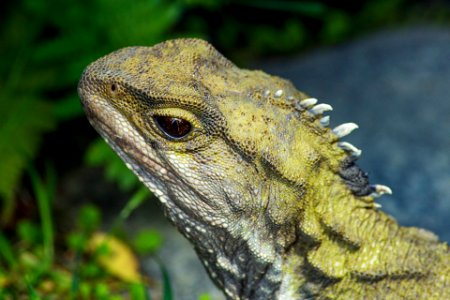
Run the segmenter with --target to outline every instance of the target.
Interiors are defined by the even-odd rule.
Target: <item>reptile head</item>
[[[191,239],[201,256],[206,257],[211,253],[223,252],[225,241],[238,240],[240,245],[262,261],[274,262],[276,252],[285,249],[296,240],[300,220],[306,220],[307,209],[340,193],[366,195],[374,191],[368,184],[365,175],[352,163],[360,151],[349,144],[340,142],[339,138],[357,127],[350,122],[332,130],[328,128],[328,117],[322,115],[332,108],[326,104],[316,104],[317,100],[297,91],[289,81],[257,71],[239,69],[204,41],[191,39],[170,41],[151,47],[130,47],[111,53],[88,66],[81,79],[78,90],[90,122],[135,173],[162,202],[169,217],[184,235]],[[317,225],[312,221],[307,221],[304,232]],[[223,268],[234,269],[231,263]]]
[[[84,107],[91,123],[127,164],[167,207],[170,215],[185,233],[190,227],[178,218],[186,214],[191,219],[214,226],[235,226],[238,232],[244,218],[250,229],[263,219],[276,226],[281,226],[297,217],[303,206],[302,198],[315,193],[323,186],[335,181],[346,181],[356,193],[367,194],[371,191],[360,172],[354,170],[351,157],[359,155],[359,150],[346,143],[339,143],[339,138],[357,127],[350,123],[333,130],[328,129],[328,117],[322,114],[332,108],[325,104],[316,104],[317,100],[297,91],[289,81],[257,71],[239,69],[203,40],[171,40],[152,47],[131,47],[116,51],[91,64],[84,72],[78,88]]]

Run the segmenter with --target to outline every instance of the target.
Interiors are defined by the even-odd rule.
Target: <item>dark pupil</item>
[[[156,122],[162,131],[168,136],[172,138],[181,138],[187,135],[191,130],[191,123],[183,119],[174,117],[166,116],[155,116],[155,118]]]

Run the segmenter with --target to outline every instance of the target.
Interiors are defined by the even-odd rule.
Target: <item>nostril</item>
[[[117,88],[116,84],[111,84],[110,88],[112,92],[114,92],[118,89]]]

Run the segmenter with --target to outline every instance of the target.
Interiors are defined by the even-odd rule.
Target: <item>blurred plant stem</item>
[[[43,238],[44,254],[44,266],[49,266],[53,263],[54,257],[54,231],[52,217],[52,204],[55,193],[56,185],[56,174],[54,168],[47,164],[45,175],[45,179],[43,179],[38,175],[36,170],[31,166],[28,171],[37,201],[39,214],[42,228],[41,227]]]

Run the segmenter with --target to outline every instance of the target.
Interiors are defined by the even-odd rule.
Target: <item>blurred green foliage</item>
[[[0,232],[0,299],[43,299],[44,294],[46,299],[122,299],[128,295],[130,299],[143,300],[150,299],[149,288],[153,291],[157,288],[144,275],[140,281],[131,282],[109,271],[101,262],[100,257],[110,253],[110,244],[106,243],[92,249],[93,237],[98,236],[102,218],[100,210],[91,204],[86,205],[81,208],[75,221],[72,231],[67,234],[63,247],[56,249],[55,234],[55,227],[49,214],[53,197],[52,190],[49,186],[55,184],[55,176],[49,168],[46,175],[43,179],[33,170],[29,172],[33,183],[33,188],[39,203],[38,211],[40,216],[40,221],[22,220],[16,227],[16,232],[11,235],[15,238],[8,238]],[[162,244],[162,236],[153,229],[144,229],[131,236],[127,235],[122,238],[130,241],[131,248],[126,251],[132,251],[144,255],[154,255]],[[160,265],[163,281],[162,288],[165,299],[172,299],[170,285],[165,268],[155,255],[155,260]],[[112,258],[118,259],[118,248]],[[128,259],[137,259],[133,256]]]
[[[449,25],[449,7],[439,1],[411,0],[378,0],[337,2],[329,0],[312,1],[266,0],[131,0],[20,0],[0,2],[0,115],[0,229],[0,286],[6,274],[12,272],[28,274],[20,287],[32,298],[38,294],[34,283],[44,275],[61,279],[62,285],[70,286],[72,280],[57,268],[51,276],[48,272],[54,261],[56,232],[52,220],[52,200],[58,192],[56,178],[65,178],[69,172],[83,164],[103,168],[107,178],[115,181],[122,190],[134,193],[115,225],[120,224],[148,196],[147,192],[107,145],[98,138],[85,119],[76,92],[77,82],[83,70],[88,64],[101,56],[119,48],[132,45],[152,45],[163,40],[178,37],[199,37],[209,40],[225,55],[242,66],[265,56],[293,54],[316,46],[342,42],[369,31],[393,25],[398,26],[406,23],[427,22]],[[100,217],[96,208],[88,207],[81,212],[81,219],[85,226],[69,236],[65,246],[74,251],[81,251],[86,241],[86,234],[99,225]],[[138,250],[154,252],[160,245],[162,237],[154,232],[144,232],[132,242]],[[96,287],[82,281],[77,287],[87,296],[105,297],[110,291],[101,281]],[[26,219],[16,207],[22,198],[29,199],[29,194],[35,201],[34,211]],[[83,274],[101,274],[96,266],[86,262]],[[170,289],[167,272],[162,268],[165,289]],[[137,288],[130,292],[137,295],[142,292]],[[39,177],[38,173],[46,173],[45,180]],[[50,161],[55,168],[47,167]],[[206,294],[200,299],[209,299]]]
[[[137,234],[132,242],[133,248],[136,249],[137,253],[141,254],[150,253],[154,253],[161,247],[163,240],[162,236],[161,235],[158,231],[150,229],[146,229],[148,230],[143,230]]]

